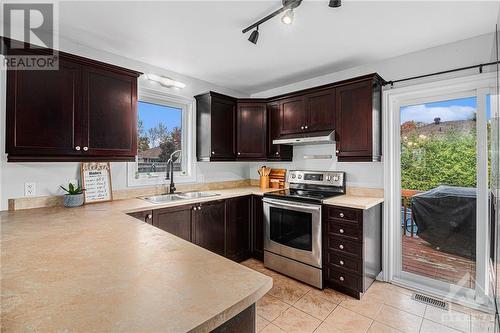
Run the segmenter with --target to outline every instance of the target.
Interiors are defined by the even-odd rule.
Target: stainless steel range
[[[322,229],[321,222],[322,218],[321,207],[323,201],[334,196],[345,194],[345,172],[311,171],[292,170],[288,175],[289,189],[264,194],[264,262],[265,266],[319,288],[323,288],[322,273]]]

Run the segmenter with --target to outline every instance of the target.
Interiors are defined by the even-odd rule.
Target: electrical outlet
[[[36,194],[36,183],[32,182],[28,182],[26,183],[25,184],[25,196],[35,196]]]

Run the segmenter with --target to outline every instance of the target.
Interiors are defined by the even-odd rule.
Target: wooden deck
[[[436,250],[430,244],[418,237],[402,236],[403,258],[403,271],[417,274],[423,276],[470,288],[474,288],[475,284],[475,262],[466,258]]]

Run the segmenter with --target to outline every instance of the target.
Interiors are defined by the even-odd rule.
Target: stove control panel
[[[345,185],[345,172],[329,171],[317,171],[295,170],[290,170],[288,176],[288,182],[291,183],[310,184],[332,186],[341,187]]]

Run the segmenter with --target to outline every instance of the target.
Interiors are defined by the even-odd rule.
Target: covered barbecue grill
[[[439,250],[471,259],[475,259],[476,242],[476,188],[470,188],[447,186],[440,186],[431,190],[413,196],[411,200],[412,211],[414,220],[418,227],[417,236],[423,239]]]

